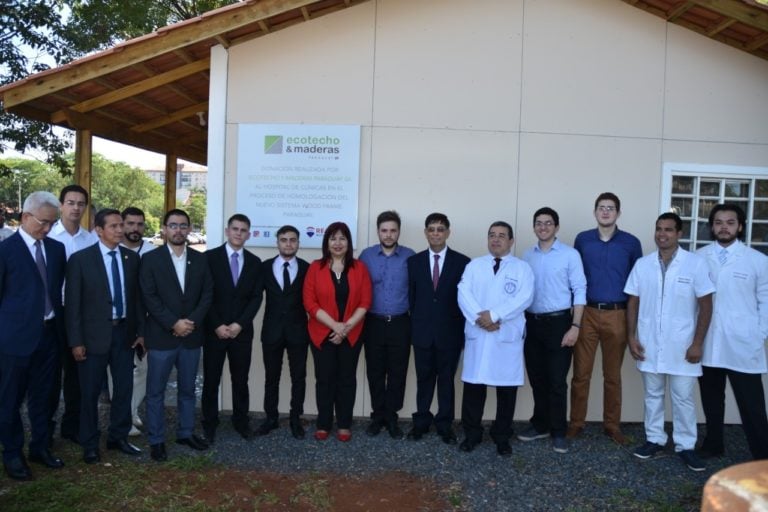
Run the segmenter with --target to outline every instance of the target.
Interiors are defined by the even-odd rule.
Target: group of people
[[[396,211],[383,211],[376,219],[378,242],[355,257],[349,226],[338,221],[324,230],[321,257],[310,263],[298,257],[300,231],[289,224],[276,231],[278,255],[263,262],[244,248],[252,229],[247,216],[238,213],[228,218],[225,243],[204,253],[187,249],[188,215],[178,208],[165,213],[161,229],[167,245],[159,249],[143,242],[144,214],[137,208],[98,210],[93,234],[79,226],[89,198],[84,188],[70,184],[58,196],[36,191],[25,200],[19,231],[0,244],[0,432],[5,472],[14,479],[30,479],[29,461],[58,469],[64,463],[51,452],[55,416],[63,390],[61,437],[80,444],[86,464],[100,461],[99,398],[109,369],[111,402],[106,448],[134,456],[142,451],[128,440],[144,425],[153,460],[166,461],[165,393],[170,373],[175,367],[178,382],[176,443],[203,451],[215,442],[219,419],[219,389],[226,360],[232,379],[232,426],[245,440],[279,428],[279,382],[286,353],[291,379],[289,426],[293,438],[304,439],[303,410],[308,352],[314,359],[317,412],[315,440],[326,441],[334,427],[337,440],[350,441],[359,354],[364,346],[372,416],[364,432],[373,437],[385,429],[395,440],[406,436],[399,423],[412,347],[417,381],[416,408],[407,438],[418,442],[433,428],[445,444],[456,444],[454,379],[463,349],[462,451],[471,452],[483,439],[482,419],[488,385],[496,388],[496,415],[489,432],[499,455],[508,457],[517,392],[527,372],[535,402],[530,425],[516,436],[524,442],[551,437],[553,451],[564,454],[584,428],[592,370],[598,346],[602,352],[604,384],[604,432],[617,443],[627,443],[621,431],[621,367],[627,345],[644,378],[646,442],[633,453],[649,459],[665,448],[664,395],[668,380],[673,407],[674,448],[691,470],[705,469],[696,451],[695,383],[698,377],[707,429],[699,454],[722,455],[725,377],[730,380],[753,457],[768,458],[768,424],[761,378],[766,371],[765,339],[768,334],[768,258],[739,241],[747,220],[740,207],[726,204],[713,207],[709,220],[715,242],[694,254],[678,246],[684,226],[676,213],[664,213],[656,220],[656,251],[643,258],[639,239],[617,227],[621,204],[615,193],[600,193],[593,208],[598,227],[578,234],[573,249],[558,239],[559,214],[548,206],[535,211],[532,221],[538,242],[519,258],[513,256],[514,230],[504,221],[493,222],[487,232],[487,255],[472,259],[448,247],[450,220],[443,213],[428,214],[423,225],[428,248],[418,253],[399,244],[401,220]],[[264,419],[255,429],[250,425],[248,380],[256,315],[265,301],[261,335],[264,370]],[[202,435],[195,434],[195,383],[203,350]],[[20,407],[26,398],[32,433],[25,459]],[[573,362],[569,424],[567,377]],[[146,422],[136,412],[146,394]]]

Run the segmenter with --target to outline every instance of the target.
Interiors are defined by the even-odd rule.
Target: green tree
[[[140,169],[129,165],[123,162],[115,162],[107,159],[99,154],[93,154],[92,185],[92,203],[97,209],[106,208],[113,208],[121,210],[129,206],[135,206],[144,210],[147,217],[156,219],[162,216],[164,203],[163,187],[152,179]]]
[[[201,230],[205,231],[205,221],[207,206],[207,195],[205,189],[195,188],[191,190],[190,196],[185,205],[186,210],[189,215],[192,226]]]
[[[8,177],[0,180],[0,202],[13,208],[21,208],[19,196],[22,204],[27,195],[34,191],[41,190],[49,191],[58,196],[60,189],[69,183],[69,180],[61,175],[56,168],[38,160],[23,158],[10,158],[0,160],[0,166],[9,170]]]

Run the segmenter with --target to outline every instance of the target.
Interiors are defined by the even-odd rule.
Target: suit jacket
[[[274,344],[285,338],[286,344],[309,344],[309,336],[307,326],[307,315],[303,302],[302,291],[309,263],[297,257],[298,267],[298,273],[288,289],[283,291],[281,284],[276,280],[272,268],[277,256],[263,262],[264,287],[266,302],[261,334],[261,341],[266,344]]]
[[[21,235],[17,232],[0,244],[0,354],[19,356],[29,356],[36,348],[42,336],[45,310],[44,285],[34,259]],[[61,292],[65,276],[66,260],[64,245],[57,241],[46,237],[43,241],[46,259],[48,290],[56,320],[58,332],[63,333],[64,317]]]
[[[408,259],[409,298],[412,328],[412,344],[422,348],[437,347],[462,347],[464,342],[464,318],[457,302],[457,288],[465,267],[470,260],[467,256],[449,248],[448,247],[436,290],[433,289],[430,255],[429,250],[422,251]]]
[[[220,326],[236,322],[243,328],[234,341],[252,342],[254,335],[253,321],[262,302],[263,277],[261,260],[247,250],[243,250],[243,263],[236,287],[233,282],[225,244],[206,252],[207,261],[213,281],[213,300],[206,319],[206,334],[209,339],[218,340],[215,329]]]
[[[109,353],[112,337],[113,302],[110,287],[110,277],[107,272],[101,250],[101,244],[97,243],[73,254],[68,261],[65,293],[67,341],[70,347],[85,346],[87,352],[102,355]],[[125,307],[126,329],[128,343],[132,344],[138,336],[143,336],[144,322],[138,282],[139,274],[139,257],[135,252],[120,246],[118,248],[123,267],[124,276],[122,285],[125,297]]]
[[[140,286],[145,309],[147,313],[145,329],[145,343],[148,349],[171,350],[183,344],[184,348],[197,348],[202,345],[204,338],[204,323],[213,298],[213,282],[205,254],[188,248],[184,291],[181,289],[168,247],[164,246],[148,253],[142,257],[140,269]],[[173,326],[181,318],[192,320],[195,324],[195,330],[187,336],[182,338],[173,335]]]
[[[303,300],[308,316],[308,329],[311,340],[318,349],[330,334],[329,328],[316,319],[317,310],[322,309],[334,319],[340,318],[336,301],[335,286],[331,277],[331,271],[328,265],[321,265],[322,260],[315,260],[308,269],[303,288]],[[349,294],[344,312],[341,318],[346,322],[358,308],[370,309],[372,298],[372,286],[369,274],[365,265],[359,260],[354,260],[354,264],[347,270],[347,276],[349,287]],[[347,339],[353,347],[358,340],[364,323],[364,318],[349,332]]]

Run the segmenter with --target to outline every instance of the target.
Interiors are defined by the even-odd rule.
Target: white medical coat
[[[708,333],[705,339],[702,363],[704,366],[725,368],[745,373],[763,373],[767,372],[765,340],[768,335],[768,257],[736,240],[724,266],[719,263],[720,246],[716,243],[710,244],[696,252],[705,258],[709,269],[709,274],[716,287],[713,316]]]
[[[637,361],[638,370],[646,372],[684,376],[701,376],[701,363],[691,364],[685,358],[686,352],[692,343],[696,329],[698,308],[697,298],[711,294],[716,290],[708,275],[708,270],[704,259],[679,247],[663,278],[657,251],[636,261],[625,285],[624,292],[639,298],[639,312],[637,326],[637,337],[644,348],[645,361]]]
[[[494,258],[489,254],[472,260],[466,267],[458,287],[458,303],[465,317],[465,345],[462,378],[464,382],[497,386],[521,386],[524,382],[523,342],[525,329],[524,311],[532,304],[534,293],[534,274],[527,263],[511,255],[503,257],[497,274],[493,274]],[[478,314],[485,310],[490,311],[492,320],[501,322],[499,331],[488,332],[475,324]]]

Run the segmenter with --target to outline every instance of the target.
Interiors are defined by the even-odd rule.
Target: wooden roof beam
[[[270,28],[267,24],[265,20],[260,20],[259,19],[258,24],[260,28],[263,32],[268,33],[270,32]]]
[[[178,111],[147,122],[136,125],[131,128],[132,131],[140,133],[152,130],[159,127],[179,121],[194,115],[198,112],[207,112],[208,108],[208,102],[206,101],[185,108]]]
[[[95,55],[84,58],[54,70],[33,75],[29,79],[10,84],[0,89],[5,109],[19,104],[133,65],[155,57],[248,25],[313,3],[317,0],[262,0],[257,2],[249,1],[212,11],[197,18],[162,28],[152,34],[132,40]]]
[[[685,1],[680,3],[676,8],[669,12],[666,19],[671,22],[673,21],[690,9],[690,8],[694,6],[694,1]]]
[[[113,103],[133,97],[150,90],[172,82],[180,78],[192,75],[199,72],[210,68],[210,59],[206,58],[154,76],[133,84],[112,91],[91,99],[79,103],[69,108],[78,112],[86,112],[100,108]],[[66,118],[63,109],[51,115],[52,122],[56,123]]]
[[[712,37],[724,30],[733,24],[737,22],[734,18],[724,18],[723,20],[707,29],[706,34],[708,37]]]
[[[302,16],[303,16],[305,21],[310,21],[311,19],[310,14],[306,6],[302,6],[301,9]]]
[[[745,44],[745,49],[751,52],[756,50],[768,44],[768,34],[764,34],[757,37]]]
[[[763,12],[740,1],[736,0],[690,0],[695,4],[727,17],[730,17],[746,25],[768,32],[768,12]]]

